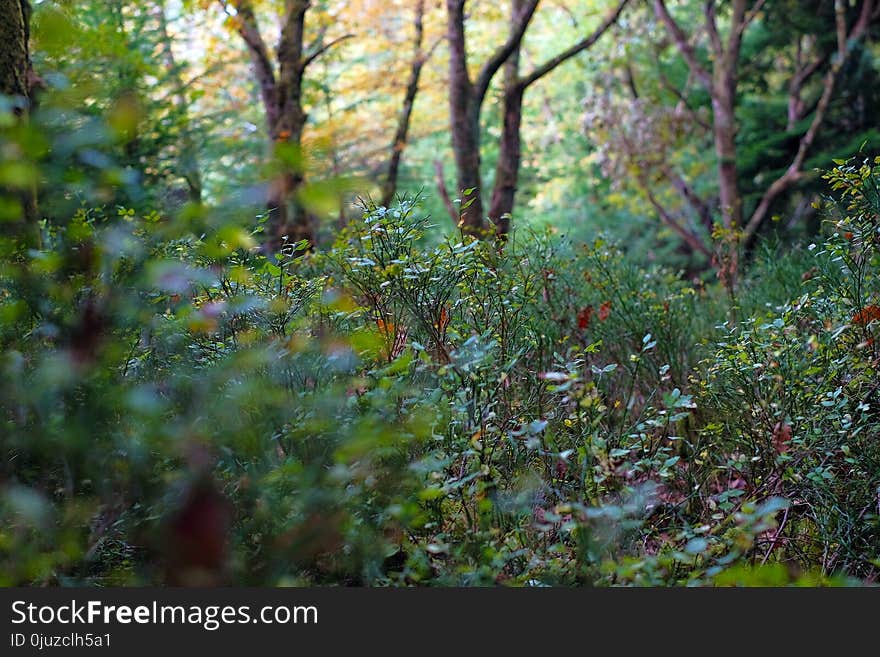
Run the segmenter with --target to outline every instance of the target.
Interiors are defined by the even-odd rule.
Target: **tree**
[[[566,50],[548,60],[525,76],[519,76],[520,46],[516,46],[504,66],[503,124],[494,184],[488,216],[498,234],[503,236],[509,232],[511,216],[513,212],[521,159],[521,129],[524,94],[529,87],[570,59],[592,47],[610,27],[617,22],[629,0],[622,0],[592,33]],[[524,0],[514,0],[512,32],[518,29],[516,18],[521,11]]]
[[[0,92],[8,96],[16,96],[26,101],[30,95],[29,75],[30,69],[29,37],[30,5],[28,0],[0,0],[0,70]]]
[[[449,0],[447,4],[450,57],[450,113],[452,141],[456,167],[458,192],[462,195],[461,210],[457,212],[442,183],[439,190],[450,214],[468,234],[481,235],[486,231],[481,171],[480,117],[482,104],[491,81],[500,67],[504,66],[503,103],[503,123],[494,183],[488,214],[496,234],[503,237],[509,232],[511,215],[513,211],[521,158],[521,132],[524,97],[527,89],[564,63],[593,46],[608,29],[616,23],[629,0],[621,0],[593,32],[568,48],[549,59],[522,77],[519,70],[522,40],[538,5],[537,0],[512,0],[508,39],[485,62],[473,81],[468,73],[467,52],[464,30],[464,2]],[[442,170],[438,167],[438,179],[442,181]]]
[[[714,0],[704,2],[703,13],[708,41],[709,61],[705,62],[699,56],[690,38],[668,9],[665,0],[653,0],[655,16],[663,24],[692,75],[709,94],[711,101],[712,123],[722,226],[729,236],[726,247],[721,250],[718,264],[719,275],[728,288],[734,288],[738,274],[740,244],[750,242],[766,218],[772,202],[801,178],[805,159],[825,118],[839,74],[855,43],[865,35],[874,11],[874,0],[864,0],[852,25],[848,25],[847,6],[842,0],[835,0],[834,30],[838,47],[832,58],[821,52],[813,63],[798,67],[791,75],[788,86],[790,93],[788,121],[792,127],[804,108],[801,95],[805,81],[817,71],[825,61],[830,61],[822,81],[822,90],[809,125],[800,137],[796,153],[784,173],[769,185],[748,218],[744,221],[744,208],[737,167],[737,139],[738,123],[736,115],[737,88],[741,48],[746,31],[764,7],[766,0],[732,0],[726,37],[719,28]]]
[[[33,76],[29,47],[31,7],[28,0],[0,0],[0,94],[11,98],[17,115],[21,121],[26,121],[32,99],[31,86]],[[20,221],[11,222],[18,228],[23,223],[28,234],[34,233],[30,228],[34,226],[37,216],[36,193],[35,187],[31,182],[18,189],[10,190],[10,195],[20,203]]]
[[[635,188],[664,225],[674,232],[689,250],[710,262],[731,294],[737,286],[742,252],[750,248],[772,210],[808,178],[806,162],[822,131],[829,129],[829,110],[852,55],[858,49],[876,12],[875,0],[864,0],[851,6],[839,1],[836,5],[737,0],[724,4],[710,1],[680,3],[694,10],[688,14],[673,12],[666,0],[652,0],[641,23],[631,22],[631,50],[609,73],[606,91],[589,97],[586,124],[605,174],[618,187]],[[845,119],[838,108],[837,121]]]
[[[456,170],[457,189],[463,195],[458,223],[465,232],[474,235],[482,235],[485,231],[484,209],[482,197],[480,142],[480,119],[482,106],[493,77],[519,45],[536,10],[539,0],[515,0],[512,4],[512,28],[507,39],[485,62],[473,80],[468,69],[468,55],[465,31],[465,10],[466,0],[447,0],[447,38],[449,46],[449,87],[450,125]]]
[[[414,105],[424,64],[433,52],[433,48],[426,51],[423,47],[424,37],[424,26],[425,0],[415,0],[413,25],[414,29],[413,46],[413,52],[401,110],[391,147],[391,154],[382,193],[382,205],[388,207],[392,201],[396,192],[402,157],[408,138]]]
[[[323,42],[324,32],[320,31],[311,45],[306,43],[306,16],[311,4],[308,0],[285,0],[275,64],[263,36],[251,0],[220,0],[235,29],[246,45],[251,57],[253,70],[263,104],[271,154],[279,170],[269,189],[267,204],[269,215],[269,248],[279,249],[286,242],[297,242],[304,240],[311,244],[315,241],[314,219],[296,198],[305,182],[302,160],[302,139],[308,116],[303,103],[303,84],[308,66],[335,44],[351,35],[345,35],[327,43]]]

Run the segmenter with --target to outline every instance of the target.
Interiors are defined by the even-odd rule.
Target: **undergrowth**
[[[0,581],[4,584],[92,583],[455,585],[672,585],[838,583],[875,580],[880,562],[880,418],[878,414],[878,203],[876,163],[847,163],[829,172],[828,239],[789,253],[757,252],[732,313],[717,287],[690,284],[674,271],[633,263],[611,243],[574,244],[551,234],[520,234],[501,244],[459,238],[426,247],[430,222],[411,199],[390,209],[368,206],[328,252],[268,258],[256,251],[251,231],[227,226],[197,237],[156,214],[82,212],[65,225],[45,225],[42,248],[24,254],[7,250],[0,278],[2,377],[0,381]]]

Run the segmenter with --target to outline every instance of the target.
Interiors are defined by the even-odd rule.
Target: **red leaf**
[[[612,305],[611,301],[606,301],[601,304],[598,314],[598,316],[601,321],[605,321],[609,317],[611,310]]]
[[[880,306],[872,305],[867,305],[860,311],[854,314],[852,318],[852,324],[866,325],[875,320],[880,320]]]
[[[590,305],[580,310],[577,316],[577,320],[578,328],[582,330],[586,329],[590,324],[593,312],[593,307],[594,306]]]
[[[441,334],[445,332],[449,324],[450,319],[448,311],[446,306],[441,308],[441,309],[437,328]]]
[[[783,454],[789,451],[792,434],[791,426],[786,423],[780,421],[775,426],[773,432],[773,443],[775,448],[779,454]]]

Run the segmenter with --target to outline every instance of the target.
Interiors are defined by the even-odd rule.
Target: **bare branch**
[[[673,187],[682,197],[695,212],[703,226],[711,230],[713,224],[711,208],[709,206],[683,178],[668,165],[663,165],[662,170],[665,177],[670,180]]]
[[[729,34],[727,47],[723,54],[725,59],[725,67],[731,71],[735,69],[739,56],[743,36],[746,26],[746,10],[747,4],[746,0],[732,0],[733,10],[731,20],[731,29]]]
[[[658,65],[657,70],[658,79],[662,87],[668,91],[680,101],[675,111],[679,111],[685,112],[692,121],[707,131],[711,131],[712,128],[690,105],[689,99],[685,94],[690,83],[690,76],[694,75],[691,72],[683,90],[679,90],[668,78]]]
[[[707,89],[712,89],[712,76],[699,62],[693,47],[690,43],[687,36],[669,12],[664,0],[654,0],[655,16],[665,25],[689,67],[694,74]]]
[[[391,148],[388,170],[383,190],[382,206],[388,207],[392,201],[397,189],[397,182],[404,149],[406,145],[410,126],[412,112],[417,92],[422,69],[427,59],[426,55],[423,49],[425,0],[415,0],[413,24],[414,32],[412,60],[403,103]]]
[[[561,53],[549,60],[521,79],[519,83],[524,89],[549,73],[567,60],[588,49],[594,45],[610,27],[616,23],[627,4],[630,0],[622,0],[595,31],[587,37]]]
[[[707,257],[712,259],[713,254],[711,250],[697,234],[689,230],[674,218],[663,206],[656,198],[651,190],[649,185],[645,184],[644,190],[649,201],[652,206],[658,214],[662,222],[670,228],[684,240],[693,250],[701,253]]]
[[[738,28],[741,36],[744,32],[762,10],[766,0],[757,0],[741,22]]]
[[[750,241],[766,217],[771,205],[776,198],[804,176],[801,170],[809,150],[813,143],[829,107],[838,75],[850,51],[846,44],[862,38],[870,22],[874,7],[874,0],[865,0],[859,17],[847,36],[845,22],[842,26],[843,36],[843,49],[826,74],[823,81],[823,91],[816,108],[811,124],[801,138],[797,153],[786,171],[772,183],[761,199],[758,205],[744,228],[743,236],[746,241]],[[838,34],[838,47],[841,48],[841,25],[839,17],[837,22]]]
[[[627,62],[624,68],[624,77],[627,88],[628,89],[633,100],[639,100],[640,96],[631,64]]]
[[[458,226],[460,219],[460,215],[453,203],[448,192],[445,180],[442,161],[438,159],[434,161],[434,165],[436,177],[436,181],[438,192],[451,219],[454,225]]]
[[[277,85],[274,71],[266,44],[262,37],[252,5],[249,0],[233,0],[232,5],[235,10],[234,21],[236,30],[242,38],[249,50],[256,72],[257,79],[267,116],[267,121],[271,127],[276,124],[278,119]],[[229,14],[228,3],[220,1],[225,11]]]
[[[305,58],[302,64],[302,68],[306,68],[318,58],[335,46],[344,41],[349,39],[354,38],[354,34],[349,33],[334,39],[320,47]]]
[[[788,114],[787,121],[787,130],[792,131],[795,125],[805,114],[804,102],[801,97],[801,93],[805,84],[828,60],[828,54],[817,58],[810,63],[798,69],[792,77],[789,83]]]
[[[723,53],[723,48],[720,36],[717,29],[715,5],[714,0],[706,0],[704,8],[704,14],[707,32],[714,52],[716,57],[721,57]]]
[[[427,51],[423,53],[423,59],[425,63],[431,58],[438,47],[442,43],[447,39],[445,34],[436,39]]]
[[[525,0],[525,4],[521,8],[519,15],[515,17],[515,22],[506,42],[496,50],[493,54],[483,65],[474,83],[474,98],[476,106],[480,105],[494,76],[511,54],[520,44],[527,28],[536,10],[540,0]]]

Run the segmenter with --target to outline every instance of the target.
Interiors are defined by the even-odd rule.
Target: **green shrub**
[[[5,584],[90,583],[462,585],[847,583],[877,575],[878,462],[877,377],[878,285],[876,169],[843,164],[828,175],[843,204],[828,202],[834,229],[824,244],[790,257],[759,259],[738,301],[739,324],[727,320],[721,290],[692,287],[667,269],[638,267],[607,242],[577,245],[551,234],[520,234],[503,243],[452,239],[428,244],[430,225],[414,199],[388,209],[369,206],[327,252],[268,258],[255,248],[252,229],[222,222],[197,237],[174,220],[124,209],[113,215],[83,211],[64,225],[45,224],[40,249],[9,252],[0,271],[2,472],[0,483],[0,577]]]

